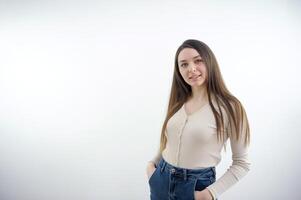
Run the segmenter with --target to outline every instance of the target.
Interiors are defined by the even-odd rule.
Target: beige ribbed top
[[[162,155],[158,153],[151,161],[157,164],[162,156],[167,162],[175,166],[184,168],[193,169],[215,166],[221,161],[221,152],[223,145],[223,143],[217,141],[216,125],[214,115],[208,102],[207,104],[198,110],[188,115],[185,110],[185,104],[168,120],[166,131],[167,141],[166,148],[163,150]],[[236,141],[233,136],[227,137],[225,133],[225,143],[230,137],[230,141],[232,153],[232,164],[226,172],[215,182],[211,185],[207,187],[217,199],[220,195],[246,175],[250,168],[250,163],[248,157],[248,147],[244,147],[244,141],[245,127],[243,127],[240,140]],[[226,126],[225,130],[229,130],[229,121],[223,109],[224,118]],[[216,104],[213,105],[217,108]]]

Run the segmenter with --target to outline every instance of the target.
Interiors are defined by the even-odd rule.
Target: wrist
[[[154,161],[149,161],[148,164],[149,167],[153,167],[156,168],[156,163],[152,162]]]
[[[211,199],[214,200],[215,200],[215,196],[211,190],[207,188],[207,189],[209,192],[211,196]]]

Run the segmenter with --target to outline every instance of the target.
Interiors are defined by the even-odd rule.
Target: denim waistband
[[[187,179],[187,176],[191,176],[201,178],[208,178],[212,176],[214,176],[215,178],[216,172],[215,166],[202,168],[200,169],[190,169],[178,167],[172,165],[166,161],[165,161],[163,157],[162,157],[159,162],[158,165],[158,167],[160,167],[161,174],[164,170],[166,170],[173,174],[177,176],[184,177],[182,178]]]

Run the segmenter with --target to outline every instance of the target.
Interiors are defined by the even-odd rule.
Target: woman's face
[[[187,84],[188,84],[193,87],[204,85],[205,81],[207,77],[207,72],[205,64],[203,60],[199,54],[195,49],[191,48],[185,48],[179,53],[178,58],[178,64],[180,73]]]

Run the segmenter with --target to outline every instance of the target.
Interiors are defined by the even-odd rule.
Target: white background
[[[300,65],[301,4],[297,1],[8,1],[0,0],[0,200],[83,200],[110,199],[138,200],[149,199],[149,190],[145,170],[147,161],[154,156],[158,147],[161,128],[166,112],[172,77],[175,51],[185,39],[198,39],[208,44],[217,57],[225,82],[232,93],[241,100],[247,112],[251,128],[252,142],[250,151],[251,171],[237,184],[224,193],[220,199],[226,200],[283,199],[301,199],[301,192],[299,188],[301,173],[300,127],[298,123],[301,118]],[[217,168],[217,177],[221,176],[231,163],[230,146]]]

